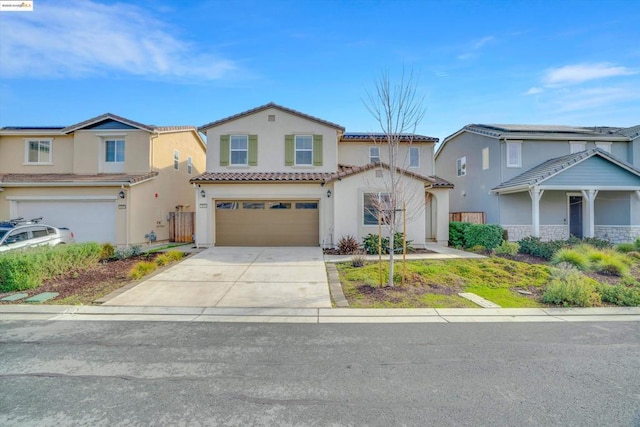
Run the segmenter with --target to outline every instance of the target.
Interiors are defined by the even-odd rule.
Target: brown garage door
[[[216,246],[319,246],[319,205],[317,200],[217,200],[215,214]]]

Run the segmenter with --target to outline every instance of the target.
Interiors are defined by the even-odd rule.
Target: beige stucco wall
[[[409,144],[401,144],[398,148],[399,159],[396,166],[424,176],[429,176],[434,175],[433,168],[433,144],[414,143],[410,146],[419,148],[419,168],[409,168]],[[355,142],[351,141],[345,142],[339,142],[338,151],[338,159],[340,164],[351,165],[364,165],[369,163],[369,147],[377,145],[372,142]],[[387,145],[379,145],[381,161],[387,163],[389,162],[389,151]]]
[[[379,192],[388,192],[385,181],[388,171],[383,171],[383,178],[377,178],[375,169],[351,177],[334,182],[335,192],[335,204],[336,208],[334,212],[335,222],[334,238],[336,243],[343,236],[350,235],[356,237],[361,243],[364,236],[370,233],[378,235],[378,225],[363,225],[363,215],[364,193]],[[403,189],[404,199],[407,204],[407,238],[413,241],[413,247],[424,247],[426,235],[426,219],[424,182],[405,177],[401,181]],[[398,222],[398,231],[402,232],[402,218]],[[382,234],[386,236],[390,233],[383,225]]]
[[[105,164],[105,153],[104,140],[116,138],[125,140],[125,159],[124,170],[120,171],[126,173],[145,173],[150,171],[150,133],[145,131],[137,130],[82,130],[74,133],[74,158],[73,173],[83,174],[109,173],[114,171],[107,168]]]
[[[275,108],[271,108],[231,121],[207,130],[207,138],[208,150],[206,170],[210,172],[232,172],[236,171],[251,172],[285,172],[334,172],[337,168],[337,129],[322,124],[318,122],[302,118]],[[228,134],[253,134],[258,135],[258,159],[257,166],[220,166],[220,135]],[[285,136],[290,134],[307,135],[323,135],[323,166],[285,166]],[[268,115],[275,115],[275,121],[269,122]]]
[[[193,192],[196,202],[196,245],[201,246],[215,246],[215,206],[216,200],[230,199],[243,200],[269,200],[276,199],[287,200],[302,199],[319,201],[319,244],[329,245],[333,228],[333,205],[334,197],[327,198],[327,190],[333,190],[331,186],[322,186],[318,183],[302,184],[252,184],[201,184],[201,188],[196,188]],[[206,194],[203,199],[199,193],[203,188]]]
[[[4,135],[0,136],[0,173],[72,173],[73,165],[73,136],[51,135],[41,134],[43,135],[23,136],[14,136]],[[31,140],[46,140],[48,139],[52,140],[52,165],[30,165],[26,164],[26,141]]]

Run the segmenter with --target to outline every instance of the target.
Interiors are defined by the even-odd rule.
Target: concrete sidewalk
[[[409,260],[432,259],[459,259],[486,258],[486,256],[460,250],[445,246],[440,245],[433,243],[427,243],[424,248],[431,251],[434,253],[410,253],[406,255],[406,259]],[[329,263],[346,262],[350,261],[353,255],[325,255],[324,260]],[[378,261],[378,255],[366,255],[365,258],[370,261]],[[402,260],[402,254],[395,254],[395,260]],[[389,255],[382,255],[383,260],[389,260]]]
[[[443,309],[343,309],[321,308],[255,308],[187,307],[84,306],[28,305],[0,305],[0,321],[156,321],[179,322],[226,322],[249,323],[431,323],[524,322],[621,322],[640,321],[640,307],[573,308],[471,309],[459,309],[455,308]]]

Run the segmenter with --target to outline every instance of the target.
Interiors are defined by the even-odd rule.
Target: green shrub
[[[142,261],[135,264],[131,270],[129,274],[129,278],[136,280],[140,279],[157,269],[157,264],[154,262],[146,261]]]
[[[403,251],[403,244],[404,234],[402,233],[395,233],[394,238],[394,252],[396,253],[400,253],[400,255]],[[411,252],[415,250],[413,246],[412,245],[413,240],[407,240],[406,243],[406,248],[407,252]]]
[[[636,250],[636,247],[634,243],[621,243],[617,245],[616,244],[615,250],[621,253],[628,253]]]
[[[100,258],[101,260],[105,260],[113,258],[115,253],[115,247],[110,243],[103,243],[101,246],[101,251]]]
[[[634,241],[634,245],[637,251],[640,251],[640,237],[638,238]]]
[[[573,249],[566,248],[562,248],[557,251],[552,257],[551,262],[555,265],[562,263],[566,263],[572,265],[580,270],[587,270],[590,264],[587,255],[580,251]]]
[[[485,252],[486,254],[487,248],[481,245],[476,245],[470,248],[467,248],[468,251],[479,254],[484,254]]]
[[[504,240],[500,245],[493,249],[494,254],[500,255],[504,255],[515,256],[519,251],[520,245],[516,242],[511,242]]]
[[[356,268],[361,267],[365,265],[366,258],[364,254],[360,252],[357,252],[352,254],[351,261],[351,265]]]
[[[347,235],[340,238],[337,246],[337,250],[340,255],[348,255],[356,253],[359,249],[359,244],[356,238],[350,235]]]
[[[379,235],[370,233],[363,238],[363,246],[366,252],[370,254],[378,254]],[[387,254],[388,252],[389,241],[387,237],[382,237],[381,242],[381,254]]]
[[[592,263],[592,270],[602,274],[605,274],[617,276],[626,276],[629,272],[629,268],[627,264],[625,264],[624,260],[619,257],[609,254],[605,253],[600,259]]]
[[[613,243],[607,240],[599,239],[600,238],[590,237],[579,238],[572,236],[565,242],[571,246],[575,246],[585,244],[589,245],[597,249],[605,249],[613,247]]]
[[[184,255],[183,252],[177,251],[169,251],[161,254],[156,257],[154,261],[158,266],[163,266],[182,259]]]
[[[631,259],[636,259],[640,260],[640,251],[632,251],[625,254]]]
[[[55,246],[57,247],[44,246],[22,251],[14,251],[5,253],[0,256],[0,292],[6,292],[37,288],[45,280],[73,270],[82,270],[94,265],[99,261],[101,250],[100,244],[90,242]]]
[[[640,306],[640,288],[636,287],[628,287],[621,284],[617,285],[612,285],[604,283],[596,285],[596,288],[601,297],[602,301],[621,306]]]
[[[130,246],[116,249],[113,258],[120,260],[129,258],[140,255],[142,252],[142,247],[139,245],[132,245]]]
[[[531,236],[524,238],[518,242],[520,246],[520,253],[529,254],[550,261],[554,253],[565,245],[565,242],[561,241],[542,241],[537,237]]]
[[[601,304],[601,299],[596,290],[597,282],[589,278],[578,272],[563,272],[561,277],[554,278],[544,291],[542,298],[543,302],[557,305],[570,306],[587,307],[596,306]]]
[[[466,230],[473,224],[466,222],[449,222],[449,245],[453,247],[460,248],[465,246],[465,240]]]
[[[498,224],[472,224],[466,229],[464,237],[465,247],[470,248],[480,245],[490,250],[500,245],[503,239],[504,230]]]

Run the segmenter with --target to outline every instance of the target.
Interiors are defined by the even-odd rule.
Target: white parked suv
[[[20,218],[4,221],[0,221],[0,252],[44,245],[54,246],[59,244],[74,243],[74,234],[67,228],[59,228],[39,223],[43,218],[36,218],[28,221]]]

